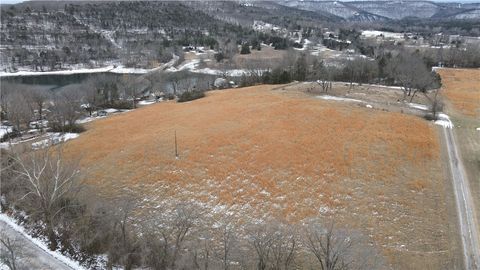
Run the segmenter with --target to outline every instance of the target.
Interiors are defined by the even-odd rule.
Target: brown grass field
[[[94,187],[104,196],[115,196],[127,191],[134,191],[144,198],[144,208],[157,208],[167,201],[190,201],[200,203],[219,216],[227,211],[235,214],[243,224],[271,216],[295,223],[313,217],[334,216],[338,223],[361,231],[377,245],[393,269],[457,269],[461,263],[457,253],[459,248],[456,238],[455,212],[451,212],[452,196],[442,167],[439,141],[436,128],[430,123],[412,115],[363,108],[346,103],[320,100],[300,92],[275,90],[273,86],[265,85],[240,89],[209,92],[206,98],[186,103],[164,102],[90,123],[80,137],[67,143],[65,149],[67,155],[82,156],[81,164],[88,183]],[[176,130],[180,159],[174,159],[174,134]]]
[[[443,88],[443,94],[446,100],[448,114],[452,116],[452,119],[455,125],[455,132],[460,149],[463,161],[469,181],[471,191],[474,198],[477,224],[480,224],[480,131],[476,130],[480,125],[480,69],[440,69],[438,71],[442,78]]]
[[[444,91],[443,94],[452,104],[455,109],[456,110],[467,116],[476,117],[480,117],[480,69],[439,69],[438,72],[441,76]]]

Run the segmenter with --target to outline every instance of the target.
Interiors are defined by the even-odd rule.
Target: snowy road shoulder
[[[437,125],[440,125],[451,130],[454,126],[448,115],[447,115],[443,113],[438,113],[438,119],[433,122]]]
[[[57,251],[52,251],[48,249],[47,245],[38,239],[34,238],[27,234],[23,227],[17,225],[13,219],[2,213],[0,213],[0,231],[16,241],[18,241],[22,248],[21,252],[25,257],[22,262],[27,265],[27,269],[49,269],[64,270],[62,269],[71,270],[73,269],[78,270],[83,270],[84,268],[77,262],[68,258]]]

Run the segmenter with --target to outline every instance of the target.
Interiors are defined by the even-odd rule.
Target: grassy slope
[[[439,72],[442,78],[443,88],[443,94],[446,99],[447,107],[447,112],[452,116],[455,126],[455,131],[468,177],[476,209],[477,224],[480,224],[480,131],[475,130],[480,126],[480,69],[440,69]]]
[[[67,143],[66,154],[83,155],[82,165],[89,168],[86,174],[89,183],[96,186],[106,196],[113,196],[127,189],[133,190],[145,197],[145,209],[175,200],[190,200],[203,203],[215,213],[220,214],[228,209],[235,213],[243,223],[271,215],[294,222],[313,217],[334,215],[339,223],[359,229],[379,246],[395,269],[454,269],[455,246],[451,236],[455,229],[450,224],[445,199],[446,195],[442,172],[439,144],[434,127],[422,119],[404,114],[384,112],[352,106],[348,104],[318,100],[299,93],[294,94],[271,90],[272,86],[258,86],[242,89],[210,92],[206,98],[181,104],[170,102],[153,105],[120,115],[90,123],[87,131],[77,139]],[[178,137],[180,160],[174,158],[174,130]]]

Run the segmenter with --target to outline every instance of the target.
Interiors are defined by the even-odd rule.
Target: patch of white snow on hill
[[[414,103],[408,103],[408,105],[409,107],[421,110],[428,111],[429,109],[427,105],[420,104]]]
[[[315,97],[326,100],[342,101],[351,102],[358,102],[363,103],[363,101],[355,99],[339,97],[327,95],[320,95]]]
[[[446,128],[452,129],[454,126],[449,117],[449,116],[443,113],[439,113],[438,116],[438,120],[437,120],[434,122],[435,124],[440,125]]]
[[[399,39],[400,39],[404,38],[404,34],[402,33],[389,32],[383,31],[365,30],[364,32],[363,30],[361,35],[367,37],[373,37],[382,36],[386,38]]]
[[[118,66],[110,70],[109,71],[109,72],[119,74],[145,74],[151,71],[152,71],[152,69],[134,68],[129,68],[121,66]]]
[[[156,103],[156,101],[154,100],[141,100],[143,101],[139,101],[138,104],[141,105],[150,105]]]
[[[12,132],[13,130],[11,126],[2,126],[4,125],[0,126],[0,138],[1,138],[7,134],[8,133]]]
[[[69,140],[77,138],[80,135],[76,133],[47,133],[47,138],[31,144],[33,149],[40,149],[45,148],[49,146],[58,144],[62,142],[65,142]]]
[[[111,108],[109,108],[102,110],[110,114],[113,113],[119,112],[119,110],[117,109]]]

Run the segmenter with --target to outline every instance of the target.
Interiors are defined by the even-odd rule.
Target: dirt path
[[[444,133],[446,140],[447,147],[456,200],[458,212],[460,229],[464,254],[465,268],[471,270],[476,270],[480,269],[480,249],[478,241],[478,232],[474,216],[473,203],[467,179],[462,162],[458,152],[454,135],[453,129],[444,128]]]
[[[76,269],[67,265],[67,264],[56,258],[41,248],[35,243],[13,228],[8,224],[4,221],[0,219],[0,232],[4,234],[14,241],[18,248],[19,260],[16,265],[21,267],[19,269],[26,269],[49,270],[53,269],[58,270],[70,270]]]

